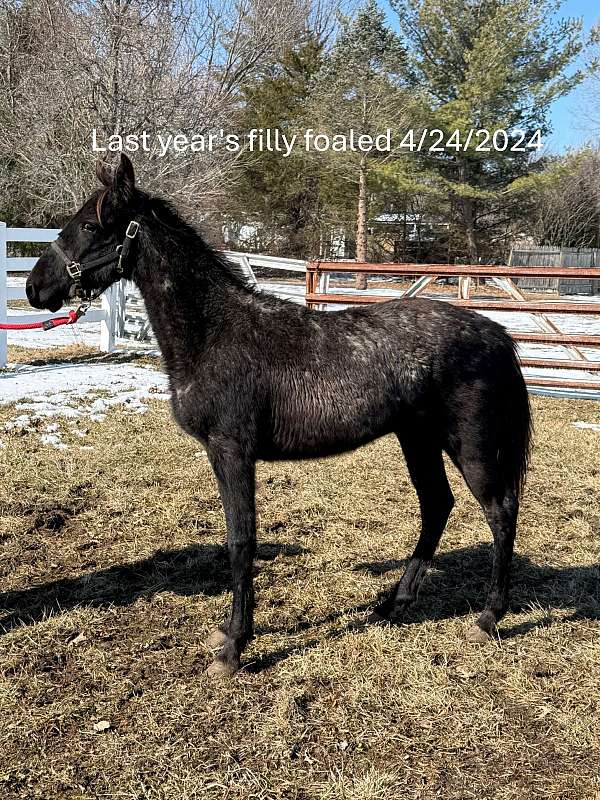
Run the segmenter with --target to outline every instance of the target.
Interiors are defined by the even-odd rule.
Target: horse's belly
[[[344,398],[344,402],[324,403],[322,397],[316,398],[311,402],[290,404],[273,409],[271,434],[263,445],[268,454],[260,456],[264,458],[306,458],[330,455],[353,449],[397,429],[400,411],[400,400],[389,396],[376,401],[371,398],[353,396]]]

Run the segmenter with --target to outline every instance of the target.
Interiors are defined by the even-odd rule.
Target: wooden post
[[[458,282],[458,298],[468,300],[470,296],[471,277],[467,276],[460,276]]]
[[[6,224],[0,221],[0,323],[6,323],[7,319],[7,284],[8,280],[7,269],[7,253]],[[0,368],[6,366],[7,362],[7,331],[3,330],[0,333]]]
[[[242,255],[242,258],[240,260],[240,265],[245,276],[249,284],[253,287],[258,287],[258,282],[254,272],[251,266],[249,258],[247,255]]]
[[[309,295],[316,294],[319,271],[319,261],[312,261],[307,264],[306,275],[306,294]],[[309,308],[313,308],[316,304],[310,301],[306,301]]]
[[[310,295],[311,291],[311,276],[312,262],[308,262],[307,266],[305,278],[306,283],[305,284],[305,296]],[[309,301],[305,301],[308,308],[312,307],[312,305]]]
[[[329,281],[330,277],[329,273],[322,272],[318,280],[317,289],[316,289],[319,294],[327,294],[329,290]],[[326,310],[326,303],[322,303],[318,305],[320,310]]]

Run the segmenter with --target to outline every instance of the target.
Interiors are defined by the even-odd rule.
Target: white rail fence
[[[46,312],[32,313],[30,309],[11,308],[9,304],[27,299],[24,285],[20,281],[14,282],[9,279],[10,275],[30,272],[36,262],[37,257],[20,257],[8,256],[8,245],[15,243],[50,243],[58,237],[61,230],[11,227],[0,221],[0,322],[18,324],[36,322],[64,315],[64,311],[53,314]],[[115,338],[128,336],[139,339],[149,332],[147,320],[141,299],[132,285],[122,281],[103,294],[100,308],[92,308],[77,324],[100,323],[99,349],[104,352],[111,352],[115,346]],[[302,273],[306,273],[306,262],[300,260],[226,251],[225,255],[230,259],[239,263],[251,283],[259,286],[254,269],[270,269]],[[7,365],[7,331],[0,329],[0,368]],[[127,327],[127,322],[133,319],[137,326],[132,333]],[[283,292],[274,290],[283,296]]]
[[[21,309],[9,309],[10,302],[27,300],[24,286],[9,284],[9,273],[28,273],[34,267],[37,257],[9,257],[7,253],[9,243],[48,243],[54,241],[61,231],[55,229],[40,229],[9,227],[0,221],[0,323],[22,324],[36,322],[65,315],[63,311],[52,315],[48,312],[30,313],[19,313]],[[92,309],[76,324],[100,323],[99,347],[103,352],[110,352],[114,347],[114,335],[116,324],[117,299],[122,292],[113,286],[102,298],[102,305],[100,309]],[[5,366],[7,361],[7,331],[0,330],[0,367]]]

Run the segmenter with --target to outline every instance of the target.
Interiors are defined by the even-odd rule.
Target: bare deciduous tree
[[[149,151],[139,158],[138,169],[147,186],[167,192],[186,210],[200,216],[213,208],[235,174],[237,154],[218,148],[211,152],[160,155],[156,134],[202,135],[226,132],[239,96],[240,83],[279,54],[316,9],[306,0],[287,0],[274,4],[264,0],[210,0],[201,4],[191,0],[31,0],[26,5],[13,0],[2,0],[0,15],[0,194],[6,198],[3,211],[9,214],[13,207],[23,221],[34,223],[58,221],[77,206],[88,191],[93,128],[102,142],[115,133],[122,136],[148,134]]]
[[[528,232],[541,244],[576,247],[600,247],[600,149],[591,149],[568,156],[548,168],[547,176],[541,175],[543,183],[534,186],[534,201],[528,217]]]
[[[585,104],[581,110],[582,115],[589,127],[590,137],[598,143],[600,139],[600,21],[592,29],[589,39],[587,53],[587,64],[588,74],[584,89]]]

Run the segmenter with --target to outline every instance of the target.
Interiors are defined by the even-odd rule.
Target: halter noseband
[[[133,242],[137,235],[141,224],[136,220],[131,220],[128,225],[123,242],[110,252],[87,261],[78,262],[69,257],[59,244],[60,238],[51,243],[51,247],[59,256],[62,260],[67,273],[72,280],[77,294],[84,300],[92,300],[92,292],[82,292],[81,278],[83,273],[100,268],[109,264],[116,263],[116,272],[121,276],[124,271],[124,265],[127,261]]]

